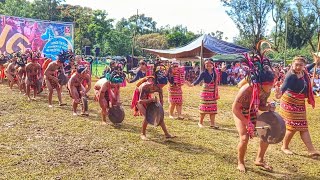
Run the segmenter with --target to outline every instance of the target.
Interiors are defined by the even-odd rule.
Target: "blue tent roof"
[[[170,58],[187,58],[200,56],[201,52],[201,45],[203,41],[203,58],[207,58],[211,57],[216,54],[239,54],[247,52],[251,51],[250,50],[246,48],[230,43],[220,40],[209,35],[202,35],[187,45],[186,46],[177,48],[164,50],[156,49],[150,49],[144,48],[144,50],[150,53],[157,55],[161,57]]]

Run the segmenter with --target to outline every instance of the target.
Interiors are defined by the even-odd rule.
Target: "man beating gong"
[[[258,110],[263,111],[274,111],[275,107],[267,103],[267,100],[270,95],[274,80],[274,74],[272,70],[271,65],[268,59],[264,57],[260,48],[261,42],[258,42],[257,49],[259,50],[258,55],[251,57],[247,54],[244,61],[243,65],[247,66],[248,71],[246,79],[248,83],[243,83],[243,84],[238,93],[232,106],[232,109],[236,127],[240,137],[238,147],[238,165],[237,169],[241,172],[246,172],[245,161],[244,159],[249,139],[253,137],[255,132],[255,127],[256,121],[258,117]],[[264,156],[269,144],[261,139],[256,159],[254,164],[268,171],[272,171],[274,169],[264,161]]]
[[[149,140],[146,136],[146,129],[148,124],[147,117],[147,112],[148,106],[149,106],[155,102],[159,101],[156,97],[152,99],[151,95],[156,92],[158,92],[161,105],[158,104],[158,106],[161,106],[162,110],[162,114],[163,112],[163,93],[162,88],[158,83],[157,79],[152,76],[148,76],[144,78],[145,82],[144,82],[138,87],[140,94],[138,104],[137,106],[141,114],[143,115],[144,119],[142,126],[141,137],[142,140]],[[164,133],[166,138],[174,138],[175,136],[169,134],[162,117],[162,120],[156,125],[160,125]]]
[[[95,97],[97,101],[98,101],[101,108],[102,122],[102,124],[107,124],[107,123],[106,119],[109,114],[109,110],[114,106],[119,106],[120,104],[120,95],[119,91],[120,85],[124,80],[124,77],[121,76],[115,72],[110,72],[112,73],[107,73],[105,78],[98,80],[94,86]],[[120,122],[125,118],[123,113],[125,112],[121,111],[122,116],[121,114],[119,117],[121,116],[120,121],[118,120]]]

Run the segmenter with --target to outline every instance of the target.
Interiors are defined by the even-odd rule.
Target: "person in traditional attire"
[[[42,74],[41,65],[37,62],[37,58],[31,58],[31,62],[29,62],[26,66],[26,77],[25,81],[26,87],[26,93],[29,101],[31,100],[30,95],[30,89],[32,88],[34,92],[33,99],[34,101],[38,92],[41,88],[41,78]]]
[[[182,93],[183,95],[182,88],[183,83],[184,85],[185,78],[185,74],[184,67],[179,67],[179,65],[177,62],[173,62],[168,72],[168,80],[170,84],[168,88],[168,92],[169,112],[169,118],[172,119],[176,119],[176,118],[181,120],[185,118],[182,115],[182,108],[183,100]],[[176,109],[178,117],[174,117],[174,111]]]
[[[107,124],[108,111],[112,106],[121,104],[120,103],[120,94],[119,90],[120,88],[120,84],[124,81],[124,77],[117,73],[118,72],[116,72],[110,73],[106,73],[106,77],[98,80],[94,86],[95,97],[97,101],[98,101],[101,108],[102,122],[103,124]]]
[[[158,92],[161,105],[163,106],[163,94],[162,87],[157,85],[159,84],[158,83],[154,76],[148,76],[144,78],[146,81],[141,84],[138,88],[138,89],[140,93],[138,104],[137,106],[140,112],[144,118],[142,126],[141,135],[142,136],[140,136],[142,140],[149,140],[146,136],[146,130],[148,123],[146,119],[146,110],[150,102],[158,102],[157,97],[151,97],[153,93]],[[164,122],[163,120],[160,124],[160,125],[164,133],[166,138],[173,138],[176,137],[172,135],[168,132]]]
[[[58,70],[60,69],[64,70],[63,69],[62,67],[65,60],[59,57],[58,60],[51,62],[48,65],[44,72],[44,75],[45,83],[47,87],[49,92],[48,99],[49,103],[49,107],[53,107],[52,104],[52,100],[53,90],[56,89],[58,97],[59,102],[59,106],[63,106],[66,105],[66,104],[62,102],[61,91],[61,85],[59,84],[59,80],[57,76]]]
[[[287,73],[283,84],[280,89],[278,87],[276,97],[281,98],[280,103],[280,114],[286,123],[286,132],[281,150],[286,154],[294,154],[289,148],[290,142],[296,132],[299,132],[302,140],[306,146],[311,157],[318,156],[320,155],[319,151],[316,151],[312,143],[310,135],[308,128],[308,124],[306,114],[305,98],[308,98],[308,103],[312,105],[313,109],[315,106],[315,102],[310,79],[308,73],[315,65],[320,63],[320,57],[313,55],[314,63],[308,66],[305,66],[307,61],[305,57],[301,56],[296,56],[293,60],[291,68]]]
[[[12,88],[14,84],[18,84],[18,80],[16,74],[17,76],[16,67],[17,57],[15,54],[14,57],[11,59],[9,64],[8,65],[5,70],[5,74],[9,81],[8,81],[10,89],[12,89]]]
[[[274,103],[268,103],[267,100],[271,93],[271,89],[273,88],[275,75],[271,67],[271,64],[267,58],[263,56],[263,53],[259,53],[251,57],[247,54],[244,56],[246,57],[245,61],[248,66],[246,76],[246,78],[241,82],[240,89],[233,103],[232,108],[233,115],[235,122],[236,127],[239,134],[239,141],[237,149],[238,151],[238,164],[237,169],[241,172],[246,172],[245,160],[245,156],[249,139],[255,137],[255,126],[258,115],[258,110],[263,111],[274,111],[275,109]],[[264,161],[264,156],[267,150],[269,144],[260,139],[259,147],[256,159],[254,163],[255,165],[260,167],[267,171],[271,171],[274,169]]]
[[[77,113],[77,108],[79,104],[81,104],[82,99],[85,95],[86,97],[86,90],[84,86],[82,84],[82,79],[86,76],[86,72],[85,74],[87,68],[85,67],[81,67],[77,69],[77,72],[72,75],[68,82],[67,87],[69,94],[73,101],[73,115],[75,116],[79,115]],[[82,111],[81,115],[85,115],[87,116],[89,115],[85,107],[85,102],[82,102]]]
[[[18,85],[19,87],[20,93],[26,93],[26,86],[25,82],[26,74],[26,65],[24,61],[23,63],[23,59],[22,61],[20,56],[18,60],[16,63],[17,64],[16,67],[17,71],[16,72],[16,76],[18,81]]]
[[[202,91],[200,95],[201,103],[199,106],[200,118],[198,124],[199,127],[202,128],[204,127],[203,123],[205,115],[208,114],[210,117],[210,128],[218,129],[219,128],[215,123],[215,116],[217,113],[218,108],[217,107],[217,100],[219,99],[218,90],[218,82],[219,82],[217,74],[218,74],[213,62],[211,59],[207,59],[204,63],[205,65],[205,69],[192,84],[187,84],[191,87],[197,85],[202,81],[204,81]]]
[[[133,83],[139,80],[140,79],[145,77],[147,72],[147,63],[145,61],[141,60],[139,63],[139,69],[135,76],[132,80],[129,81],[127,78],[127,82],[129,83]],[[137,105],[139,98],[139,94],[140,94],[138,89],[137,87],[134,92],[131,104],[131,109],[135,110],[134,111],[134,116],[139,116],[139,112],[137,106]],[[139,81],[137,84],[137,86],[138,88]]]

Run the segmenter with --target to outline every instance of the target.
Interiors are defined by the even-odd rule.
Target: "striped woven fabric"
[[[216,103],[217,97],[215,97],[215,83],[204,83],[203,86],[202,93],[201,91],[200,96],[201,102],[199,106],[199,111],[200,113],[209,114],[217,114],[217,101]]]
[[[255,126],[256,124],[257,116],[257,112],[259,112],[255,109],[251,109],[250,112],[250,120]],[[248,120],[249,116],[249,109],[245,108],[242,108],[242,113]]]
[[[288,130],[297,131],[304,131],[308,130],[308,126],[306,117],[305,96],[304,94],[295,93],[291,91],[287,91],[282,95],[280,103],[280,114],[285,121],[286,123],[286,127]]]
[[[171,103],[181,105],[183,102],[182,94],[183,94],[181,86],[177,85],[170,85],[168,88],[168,102]]]

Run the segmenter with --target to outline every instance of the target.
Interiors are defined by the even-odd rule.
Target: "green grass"
[[[177,138],[169,141],[165,140],[161,128],[149,126],[147,130],[147,135],[152,141],[140,141],[140,134],[142,117],[133,117],[129,107],[134,85],[129,85],[121,90],[121,98],[127,115],[121,126],[101,125],[98,103],[92,100],[93,91],[90,92],[90,117],[73,117],[71,111],[71,100],[65,90],[62,96],[69,106],[58,108],[56,94],[53,101],[56,106],[52,109],[47,108],[47,98],[43,92],[36,102],[27,102],[26,97],[21,95],[15,88],[12,93],[5,84],[0,87],[0,179],[319,179],[320,173],[320,161],[306,157],[307,152],[298,134],[292,139],[291,149],[298,154],[291,156],[285,156],[280,150],[281,144],[271,145],[266,155],[266,160],[274,167],[275,173],[269,173],[261,170],[253,165],[258,145],[258,137],[250,140],[246,157],[248,170],[248,174],[241,174],[236,171],[237,155],[236,148],[238,141],[238,135],[235,129],[231,111],[231,104],[238,90],[236,87],[224,86],[220,88],[219,113],[216,118],[221,130],[212,130],[208,128],[200,129],[197,125],[200,87],[183,87],[184,93],[184,105],[183,110],[187,120],[169,120],[166,113],[165,121],[170,133],[178,136]],[[320,150],[319,112],[320,102],[317,98],[317,107],[313,111],[308,105],[308,113],[311,135],[316,148]],[[165,107],[167,112],[168,104],[166,100]],[[165,100],[167,99],[167,90],[165,90]],[[208,127],[208,118],[205,123]]]

